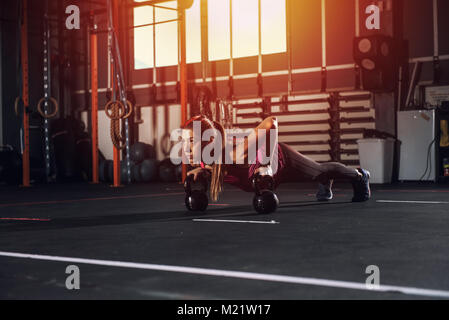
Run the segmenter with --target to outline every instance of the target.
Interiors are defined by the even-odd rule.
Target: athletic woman
[[[317,181],[320,186],[316,195],[317,201],[328,201],[333,198],[332,185],[334,179],[351,182],[353,187],[353,202],[362,202],[370,199],[369,172],[363,169],[354,169],[337,162],[319,163],[305,156],[283,143],[275,143],[271,147],[269,136],[278,130],[278,122],[276,117],[268,117],[263,121],[250,133],[245,141],[243,148],[236,148],[236,152],[232,149],[227,159],[233,159],[233,164],[225,164],[225,144],[226,138],[224,128],[218,123],[210,120],[203,116],[196,116],[189,121],[184,128],[191,131],[188,149],[191,163],[193,163],[193,152],[195,148],[193,136],[193,123],[198,120],[201,124],[201,137],[206,130],[210,129],[217,130],[221,134],[222,157],[223,161],[219,161],[209,164],[192,165],[187,175],[192,176],[195,182],[200,175],[205,174],[210,180],[209,194],[212,201],[217,201],[220,193],[222,192],[224,183],[229,183],[249,192],[254,192],[253,179],[255,175],[271,176],[276,187],[283,182],[298,182],[305,179]],[[261,132],[266,134],[266,145],[258,147],[256,161],[252,164],[248,164],[248,150],[254,150]],[[271,162],[263,165],[259,155],[269,149],[272,155]],[[203,151],[206,145],[213,142],[214,136],[210,141],[201,143],[197,150]],[[236,164],[238,159],[243,159],[245,164]],[[278,169],[273,171],[273,160]],[[201,141],[201,138],[196,140]]]

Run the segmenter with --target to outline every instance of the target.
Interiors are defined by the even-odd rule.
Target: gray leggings
[[[281,180],[284,182],[297,182],[305,179],[308,180],[314,180],[327,185],[331,180],[336,179],[352,182],[357,181],[360,177],[359,173],[354,169],[337,162],[319,163],[303,155],[284,143],[279,143],[286,162],[286,167],[283,171]]]

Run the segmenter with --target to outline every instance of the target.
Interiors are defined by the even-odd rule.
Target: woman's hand
[[[212,169],[210,166],[206,166],[205,168],[200,168],[202,167],[196,168],[194,169],[188,172],[187,171],[187,176],[193,175],[194,177],[194,181],[197,181],[198,176],[203,172],[207,172],[209,174],[211,173]]]
[[[273,171],[271,165],[267,165],[265,166],[261,166],[255,170],[255,174],[258,174],[262,176],[269,176],[273,177],[274,176]]]

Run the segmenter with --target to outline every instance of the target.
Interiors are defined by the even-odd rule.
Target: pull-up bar
[[[178,22],[181,20],[179,19],[171,19],[169,20],[161,21],[153,23],[144,24],[140,25],[127,27],[128,30],[130,30],[144,27],[157,25],[174,22]],[[97,29],[90,31],[98,34],[103,33],[107,33],[110,31],[107,29]],[[119,28],[115,28],[115,30],[121,29]]]
[[[165,9],[176,10],[180,9],[182,10],[189,9],[193,4],[194,0],[177,0],[178,4],[178,9],[170,8],[159,6],[158,5],[159,3],[170,2],[174,0],[148,0],[150,1],[145,1],[137,3],[130,4],[129,7],[136,8],[134,7],[150,6],[159,7]]]
[[[138,2],[137,3],[135,2],[131,4],[129,4],[129,7],[133,7],[150,6],[154,6],[160,3],[169,2],[171,1],[169,0],[150,0],[146,1]]]
[[[161,21],[159,22],[151,23],[140,25],[129,27],[129,29],[134,29],[148,26],[152,26],[167,23],[180,21],[180,19],[171,19],[169,20]]]
[[[132,3],[126,6],[126,8],[131,9],[146,6],[154,6],[152,7],[163,9],[176,11],[189,9],[193,4],[194,0],[177,0],[178,6],[177,8],[174,8],[162,6],[157,5],[160,3],[175,1],[176,0],[149,0],[151,1],[147,1],[136,3]],[[107,13],[107,12],[106,8],[104,8],[99,9],[95,9],[88,12],[87,11],[87,15],[92,13],[95,15],[103,14]]]
[[[178,11],[178,9],[176,8],[167,7],[163,6],[155,5],[151,5],[152,7],[166,10],[174,11]],[[132,7],[135,8],[135,6]]]

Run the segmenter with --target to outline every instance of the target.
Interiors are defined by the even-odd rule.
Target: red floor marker
[[[51,221],[51,219],[32,218],[0,218],[0,220],[17,221]]]

